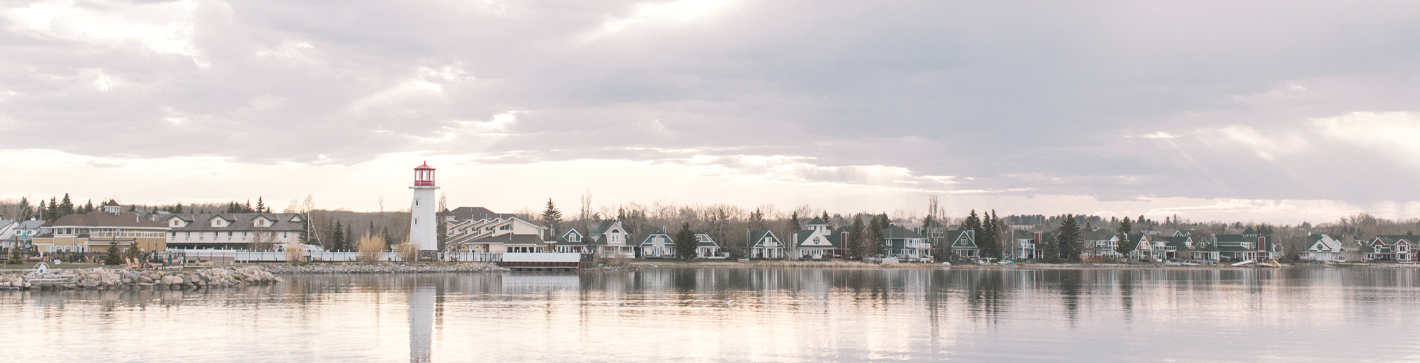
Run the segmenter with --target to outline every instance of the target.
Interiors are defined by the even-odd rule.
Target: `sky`
[[[1088,214],[1276,223],[1323,222],[1362,212],[1395,219],[1420,218],[1420,51],[1420,3],[1399,1],[1031,1],[513,1],[190,1],[0,1],[0,154],[0,198],[73,196],[147,204],[263,198],[278,207],[310,195],[318,207],[364,210],[408,209],[412,168],[426,162],[435,167],[448,205],[540,210],[549,198],[571,212],[584,194],[602,207],[628,203],[775,205],[784,210],[804,205],[833,212],[925,213],[928,196],[938,195],[949,215],[994,208],[999,214]]]

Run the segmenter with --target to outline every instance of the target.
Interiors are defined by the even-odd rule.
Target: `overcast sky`
[[[1396,1],[1076,1],[571,1],[49,1],[0,1],[0,196],[109,198],[136,204],[266,198],[279,205],[312,194],[319,207],[364,210],[408,208],[410,169],[428,159],[452,206],[478,205],[500,210],[537,208],[551,197],[570,212],[589,189],[596,205],[655,202],[808,205],[833,212],[925,210],[927,195],[939,194],[952,214],[992,207],[1003,213],[1140,215],[1287,223],[1328,221],[1358,211],[1399,219],[1420,214],[1420,3]]]

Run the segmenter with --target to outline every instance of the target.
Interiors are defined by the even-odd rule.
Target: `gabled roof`
[[[556,244],[559,245],[575,245],[577,246],[586,245],[591,241],[588,238],[575,228],[570,228],[561,234],[561,235],[557,237]],[[570,242],[569,237],[575,235],[581,237],[579,242]]]
[[[878,238],[883,239],[922,239],[926,237],[914,231],[898,226],[894,226],[883,230],[882,235]]]
[[[28,220],[20,222],[17,228],[22,229],[37,229],[45,225],[46,222],[42,220]]]
[[[102,207],[117,206],[121,206],[115,200],[111,199],[110,200],[105,202],[100,206]]]
[[[190,223],[181,227],[174,227],[169,230],[176,232],[181,231],[236,231],[253,230],[260,228],[270,231],[305,231],[305,224],[301,221],[294,221],[287,216],[298,215],[297,213],[219,213],[215,214],[175,214],[157,223],[166,223],[174,219],[179,219],[189,222],[201,220],[209,221],[215,218],[219,218],[231,222],[225,227],[212,227],[210,223]],[[274,221],[270,226],[266,227],[255,227],[253,222],[259,217]]]
[[[1191,250],[1193,249],[1188,246],[1188,243],[1191,239],[1191,237],[1183,236],[1171,236],[1169,237],[1156,237],[1153,239],[1164,241],[1166,246],[1173,247],[1178,251]]]
[[[1258,237],[1245,236],[1241,234],[1218,234],[1214,236],[1216,241],[1220,243],[1237,242],[1256,242]]]
[[[826,221],[824,221],[821,217],[816,217],[805,224],[807,225],[827,225],[830,224]]]
[[[1087,234],[1085,238],[1089,241],[1098,241],[1109,240],[1113,239],[1117,234],[1113,231],[1105,229],[1097,229],[1099,230],[1092,231]]]
[[[949,243],[950,247],[955,248],[971,249],[978,248],[974,240],[974,230],[948,230],[945,234]]]
[[[782,248],[783,241],[776,236],[769,230],[757,230],[753,231],[749,231],[749,236],[748,243],[749,247],[756,247],[761,245],[761,243],[765,236],[773,236],[777,240],[779,240]]]
[[[503,219],[515,217],[514,214],[497,213],[483,207],[459,207],[448,212],[450,213],[456,221],[472,220],[491,219]]]
[[[100,227],[125,227],[148,228],[158,228],[167,229],[167,225],[163,223],[149,220],[132,213],[123,212],[117,215],[99,211],[83,214],[73,214],[62,217],[55,221],[52,226]]]
[[[674,241],[664,227],[657,227],[653,228],[645,228],[627,243],[630,245],[639,246],[647,243],[652,237],[663,236],[668,240],[668,243],[673,243]]]
[[[810,239],[819,234],[817,230],[799,230],[791,232],[791,237],[795,246],[813,248],[831,248],[838,249],[843,247],[836,238],[831,238],[834,233],[829,233],[825,235],[822,235],[829,244],[828,246],[817,245],[809,246],[805,246],[806,242]]]
[[[718,243],[708,234],[700,233],[696,233],[697,241],[697,247],[719,247]]]
[[[620,221],[613,219],[606,219],[597,224],[592,230],[590,234],[594,236],[599,236],[604,234],[615,226],[620,226]],[[625,233],[625,228],[618,228],[624,233]]]
[[[1257,234],[1257,233],[1254,228],[1250,227],[1248,227],[1241,233],[1244,235],[1253,235]]]

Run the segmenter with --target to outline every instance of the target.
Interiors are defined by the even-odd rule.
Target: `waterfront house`
[[[0,219],[0,247],[11,247],[18,246],[18,238],[15,237],[16,231],[19,224],[17,221]]]
[[[636,248],[635,254],[637,258],[679,258],[676,252],[675,245],[672,236],[668,233],[664,227],[649,227],[643,229],[641,233],[637,234],[631,241]]]
[[[1156,253],[1156,247],[1151,237],[1147,234],[1134,232],[1127,235],[1125,240],[1129,245],[1134,247],[1132,251],[1128,254],[1128,258],[1132,260],[1157,260],[1159,257],[1159,253]]]
[[[489,217],[484,219],[450,220],[446,219],[446,249],[451,251],[470,252],[542,252],[551,248],[552,242],[544,238],[548,228],[512,215],[492,214],[482,214],[475,217]]]
[[[749,252],[749,258],[756,259],[779,259],[785,257],[784,249],[784,245],[780,239],[770,230],[747,230],[747,245]]]
[[[1381,235],[1365,242],[1362,249],[1363,257],[1363,261],[1372,262],[1403,262],[1412,263],[1416,261],[1416,255],[1414,250],[1418,242],[1417,236],[1411,235]]]
[[[947,230],[945,233],[945,242],[951,253],[951,254],[962,258],[973,259],[979,255],[979,248],[976,243],[974,230]]]
[[[697,246],[696,248],[697,258],[724,258],[726,257],[721,251],[720,245],[708,234],[699,233],[695,235],[697,240]]]
[[[884,256],[895,257],[903,261],[931,261],[930,249],[926,237],[912,230],[896,226],[892,226],[883,230],[879,239],[886,250]]]
[[[277,246],[289,243],[299,243],[306,232],[307,223],[303,215],[298,213],[217,213],[213,214],[170,214],[153,216],[169,227],[166,240],[168,247],[183,249],[221,249],[270,250]]]
[[[159,251],[167,248],[166,235],[169,227],[163,223],[145,219],[134,213],[123,212],[121,206],[111,200],[103,204],[100,210],[84,214],[74,214],[65,216],[43,227],[39,235],[33,238],[33,247],[42,252],[106,252],[111,244],[121,248],[136,247],[144,251]]]
[[[590,239],[585,236],[581,231],[574,227],[568,229],[560,234],[555,242],[554,247],[556,252],[589,254],[593,252],[593,248],[590,245]]]
[[[1326,234],[1312,234],[1307,237],[1308,244],[1307,249],[1298,257],[1302,260],[1324,262],[1343,262],[1347,260],[1346,255],[1346,246],[1338,239]]]
[[[1212,245],[1218,249],[1221,258],[1225,258],[1234,261],[1258,260],[1274,259],[1280,256],[1280,249],[1276,246],[1271,246],[1265,237],[1260,236],[1253,228],[1249,227],[1241,234],[1218,234],[1214,236]]]
[[[44,230],[46,222],[38,219],[32,219],[25,221],[19,221],[8,238],[12,246],[26,247],[30,247],[34,238],[40,234]]]
[[[1123,256],[1117,252],[1119,237],[1114,231],[1103,229],[1097,229],[1086,234],[1085,241],[1087,248],[1086,252],[1090,258],[1120,258]]]
[[[1011,240],[1012,242],[1008,257],[1012,259],[1040,259],[1039,253],[1040,249],[1038,247],[1042,241],[1043,233],[1017,229],[1012,231],[1012,235]]]
[[[632,237],[629,232],[625,229],[620,221],[612,219],[606,219],[596,224],[592,229],[588,237],[592,239],[592,243],[595,248],[598,255],[604,257],[609,257],[634,258],[636,255],[636,246],[629,242]]]
[[[1176,235],[1167,237],[1154,237],[1156,250],[1161,252],[1160,256],[1163,260],[1178,259],[1194,259],[1195,246],[1194,242],[1190,236],[1180,236]]]
[[[832,258],[835,253],[842,250],[841,237],[838,242],[833,238],[833,234],[827,222],[817,216],[806,225],[809,229],[790,232],[790,242],[794,243],[799,254],[798,258],[815,260]]]

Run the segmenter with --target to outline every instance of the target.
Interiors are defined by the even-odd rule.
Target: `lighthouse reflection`
[[[434,307],[436,295],[436,287],[431,285],[424,285],[413,288],[410,292],[408,298],[409,346],[410,362],[431,362],[431,353]]]

